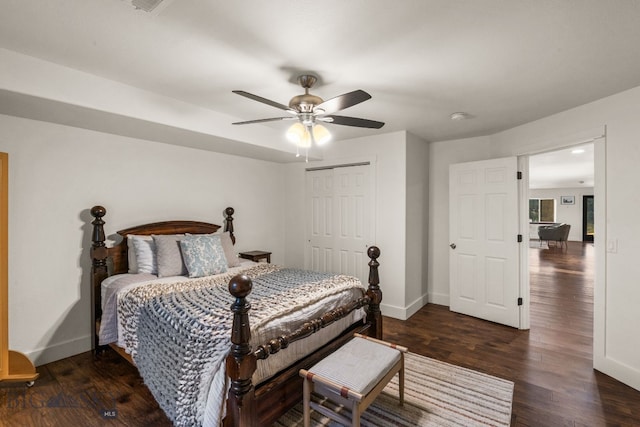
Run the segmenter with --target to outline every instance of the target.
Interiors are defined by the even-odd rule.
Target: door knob
[[[456,249],[456,245],[457,244],[453,243],[449,245],[452,249]]]

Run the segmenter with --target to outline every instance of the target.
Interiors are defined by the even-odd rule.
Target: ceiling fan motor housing
[[[314,107],[322,103],[324,99],[309,93],[309,89],[317,82],[317,77],[312,75],[301,75],[297,78],[299,83],[305,90],[305,94],[294,96],[289,103],[289,107],[300,112],[312,112]]]
[[[288,106],[297,111],[302,112],[312,112],[314,107],[322,103],[323,99],[317,96],[307,93],[295,96],[291,99]]]

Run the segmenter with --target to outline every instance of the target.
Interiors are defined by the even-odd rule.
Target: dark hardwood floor
[[[538,248],[536,243],[530,251],[531,275],[531,331],[522,331],[450,312],[447,307],[428,304],[406,322],[385,317],[385,338],[408,346],[410,351],[514,381],[515,385],[512,426],[640,426],[640,393],[592,369],[593,269],[593,245],[570,242],[568,250]],[[108,351],[98,360],[86,353],[38,367],[40,377],[30,390],[22,384],[0,383],[0,426],[170,426],[170,423],[142,382],[136,370],[112,351]]]
[[[593,304],[594,249],[592,244],[569,242],[568,250],[540,248],[537,242],[532,242],[530,251],[531,291],[531,330],[522,331],[450,312],[447,307],[428,304],[406,322],[385,318],[385,338],[408,346],[410,351],[514,381],[515,387],[511,426],[640,426],[640,392],[592,369]]]

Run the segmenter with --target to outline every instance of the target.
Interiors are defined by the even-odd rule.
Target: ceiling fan
[[[333,113],[353,106],[370,99],[371,95],[362,90],[357,90],[337,96],[326,101],[308,92],[317,81],[317,77],[312,75],[302,75],[298,77],[299,84],[304,88],[306,93],[292,97],[288,106],[241,90],[233,90],[234,93],[271,106],[287,112],[288,116],[277,117],[237,122],[232,124],[239,125],[288,120],[298,120],[295,124],[291,126],[287,132],[287,137],[299,147],[307,148],[313,143],[321,144],[330,138],[330,133],[318,122],[358,127],[378,129],[384,126],[383,122],[359,118],[337,115]]]

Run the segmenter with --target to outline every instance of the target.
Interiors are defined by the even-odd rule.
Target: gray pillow
[[[180,240],[186,236],[183,234],[179,234],[175,235],[153,235],[153,239],[156,247],[156,253],[158,277],[181,276],[187,275],[187,269],[184,263],[180,246]]]
[[[240,261],[234,249],[234,245],[231,239],[229,232],[225,232],[220,234],[219,233],[222,246],[227,262],[228,268],[240,266]]]

